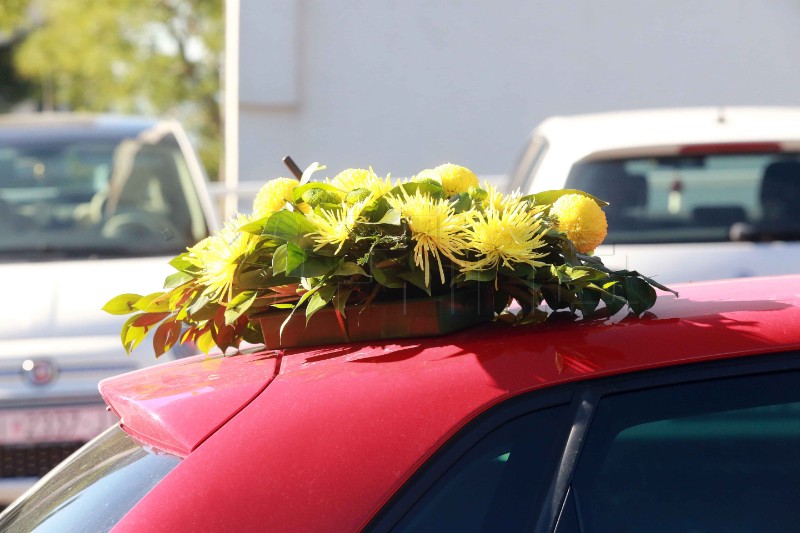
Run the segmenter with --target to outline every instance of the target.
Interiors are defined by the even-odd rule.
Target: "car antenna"
[[[285,164],[293,175],[297,180],[301,180],[303,173],[299,167],[289,155],[288,155],[283,158],[284,165]]]
[[[722,124],[726,123],[725,109],[724,106],[719,106],[718,109],[717,118],[717,123]]]

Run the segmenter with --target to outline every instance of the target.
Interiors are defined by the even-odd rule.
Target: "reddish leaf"
[[[173,319],[165,321],[156,329],[153,340],[153,345],[156,357],[162,355],[169,350],[175,345],[179,338],[181,330],[181,325]]]
[[[146,327],[154,325],[166,318],[171,313],[167,312],[161,313],[143,313],[140,315],[133,321],[132,325],[138,327]]]

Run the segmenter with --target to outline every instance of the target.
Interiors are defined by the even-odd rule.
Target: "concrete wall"
[[[384,0],[241,0],[238,170],[240,181],[261,180],[287,174],[280,158],[290,153],[302,166],[316,160],[328,165],[331,175],[346,167],[372,165],[378,173],[402,176],[447,161],[462,163],[480,174],[508,173],[524,140],[534,125],[549,115],[655,106],[755,104],[800,105],[800,3],[796,0],[552,0]]]

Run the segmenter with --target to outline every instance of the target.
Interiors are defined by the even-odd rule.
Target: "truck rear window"
[[[633,244],[693,242],[800,240],[800,226],[796,214],[796,207],[800,202],[800,155],[792,153],[714,153],[710,154],[691,154],[663,157],[584,161],[573,165],[566,187],[584,190],[611,204],[605,208],[609,225],[607,244]]]

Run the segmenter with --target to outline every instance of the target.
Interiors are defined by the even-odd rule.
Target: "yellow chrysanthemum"
[[[423,194],[418,191],[412,196],[403,190],[403,197],[393,197],[389,199],[390,205],[399,212],[402,218],[406,220],[412,233],[412,237],[416,242],[414,249],[414,260],[416,265],[424,271],[426,285],[430,286],[430,255],[437,261],[441,282],[445,281],[441,255],[459,264],[457,256],[462,253],[466,245],[463,235],[464,224],[465,220],[463,215],[457,215],[446,199],[434,200],[429,194]]]
[[[438,166],[433,170],[438,176],[448,197],[468,191],[470,187],[477,187],[480,185],[477,176],[470,170],[464,167],[450,163]]]
[[[484,206],[500,211],[514,209],[520,202],[521,194],[519,190],[517,190],[505,196],[496,186],[485,180],[483,189],[487,191],[487,199],[483,202]]]
[[[232,297],[231,290],[232,283],[241,259],[253,248],[258,238],[254,235],[239,231],[239,228],[253,220],[254,218],[241,214],[236,218],[226,222],[221,230],[212,236],[208,237],[189,249],[188,260],[202,271],[198,281],[205,286],[204,294],[214,300],[221,300],[226,295],[229,301]]]
[[[256,219],[263,218],[283,208],[286,204],[292,200],[292,192],[300,183],[295,179],[282,177],[268,181],[259,191],[254,200],[253,207],[253,214]]]
[[[462,271],[492,269],[500,266],[512,267],[517,263],[524,263],[536,267],[545,265],[539,259],[547,255],[536,251],[545,245],[541,232],[541,220],[537,220],[524,203],[518,203],[513,209],[507,210],[487,209],[484,213],[475,212],[472,222],[467,230],[467,240],[470,250],[476,253],[478,258],[465,264]]]
[[[392,188],[391,179],[388,174],[385,179],[378,176],[374,173],[373,168],[365,169],[355,169],[351,168],[343,171],[336,175],[329,183],[346,193],[355,189],[367,189],[371,190],[375,198],[382,196]]]
[[[568,194],[560,197],[552,206],[550,212],[558,220],[558,229],[566,234],[580,253],[587,253],[592,251],[605,239],[607,232],[607,222],[605,214],[597,203],[590,198],[579,194]]]
[[[360,216],[366,202],[358,202],[351,205],[343,205],[341,210],[332,210],[320,209],[317,211],[309,213],[307,218],[316,226],[317,230],[308,234],[317,244],[315,251],[320,249],[325,246],[330,244],[339,245],[335,253],[339,252],[349,237]]]

